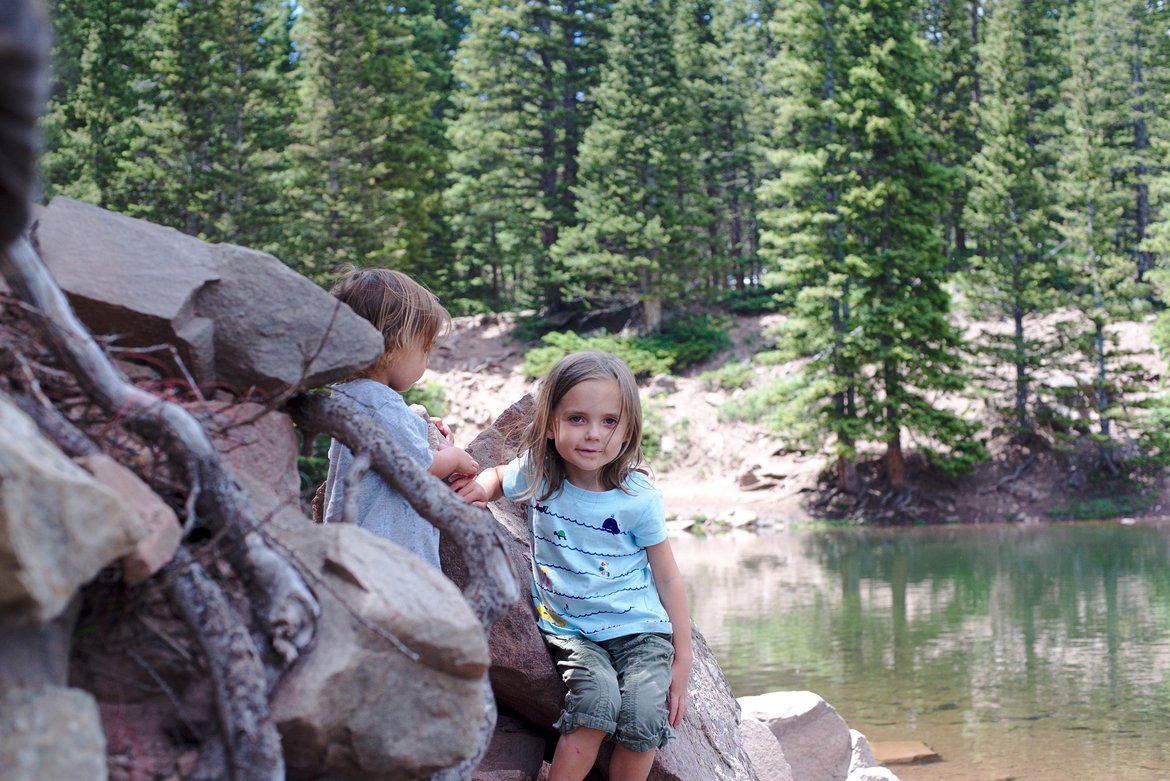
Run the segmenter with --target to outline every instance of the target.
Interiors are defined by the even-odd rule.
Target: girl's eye
[[[604,424],[609,427],[614,427],[619,423],[618,419],[614,418],[607,418],[604,420]]]
[[[567,420],[571,423],[579,423],[583,422],[584,418],[579,415],[570,415]]]

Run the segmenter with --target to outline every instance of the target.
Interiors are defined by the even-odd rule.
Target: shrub
[[[612,336],[584,337],[572,332],[553,332],[541,338],[541,346],[528,351],[525,356],[522,368],[526,377],[532,379],[543,378],[558,360],[569,354],[584,350],[599,350],[611,353],[625,361],[636,377],[645,377],[670,372],[674,359],[664,352],[651,350],[640,345],[640,340]]]
[[[662,351],[672,356],[674,371],[680,371],[703,360],[730,345],[729,334],[730,318],[726,316],[698,315],[689,315],[665,322],[659,330],[640,340],[646,348]]]
[[[524,359],[523,370],[527,378],[534,379],[544,377],[555,363],[566,355],[583,350],[600,350],[611,353],[624,360],[636,377],[640,378],[676,372],[706,358],[729,345],[729,318],[700,315],[680,318],[664,324],[662,328],[646,337],[622,337],[611,335],[584,337],[572,332],[554,332],[546,334],[541,338],[541,346],[529,350]]]
[[[429,415],[435,417],[443,417],[448,412],[444,389],[439,382],[429,381],[424,383],[418,384],[406,391],[403,396],[407,404],[420,404],[425,407]]]

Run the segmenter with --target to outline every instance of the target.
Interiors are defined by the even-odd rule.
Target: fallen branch
[[[0,255],[0,271],[16,296],[43,314],[46,343],[51,344],[83,390],[106,411],[119,416],[126,428],[158,442],[183,463],[189,488],[188,506],[201,525],[226,540],[225,551],[236,571],[247,581],[257,599],[257,615],[267,639],[266,660],[276,668],[291,664],[312,639],[319,610],[318,603],[298,571],[281,555],[274,551],[259,532],[260,524],[237,482],[224,467],[218,452],[197,419],[181,407],[138,388],[123,378],[73,311],[28,240],[22,237],[6,247]]]
[[[354,403],[338,395],[298,394],[287,401],[286,410],[301,430],[331,436],[346,445],[355,455],[368,454],[372,469],[393,488],[403,495],[417,512],[436,527],[459,548],[469,571],[464,597],[486,632],[520,596],[519,586],[509,558],[503,536],[489,512],[466,503],[445,484],[419,467],[398,446],[391,435],[358,409]]]

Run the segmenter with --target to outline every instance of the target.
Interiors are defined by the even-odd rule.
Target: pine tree
[[[267,249],[279,249],[280,226],[288,217],[279,185],[281,156],[289,141],[288,128],[293,109],[288,29],[293,7],[277,0],[219,0],[206,3],[158,4],[154,24],[159,46],[153,64],[155,86],[139,116],[134,159],[122,165],[128,188],[126,211],[213,241],[227,241]]]
[[[691,261],[702,254],[701,242],[708,213],[704,211],[693,129],[698,108],[685,91],[674,52],[676,28],[675,4],[659,0],[622,0],[614,6],[601,81],[596,91],[596,114],[585,135],[580,152],[579,225],[561,234],[553,255],[562,258],[568,273],[567,285],[578,299],[593,303],[632,296],[643,308],[645,328],[652,330],[661,322],[663,300],[682,296],[693,284],[697,270]]]
[[[984,6],[979,0],[924,0],[923,28],[938,68],[933,95],[927,114],[929,124],[940,134],[942,141],[936,154],[939,163],[957,175],[949,190],[948,207],[943,215],[947,254],[952,268],[962,267],[967,257],[966,228],[963,215],[970,184],[963,175],[963,167],[979,149],[979,141],[972,108],[978,102],[981,90],[979,76],[977,47]]]
[[[976,316],[993,320],[1006,319],[1011,325],[1010,333],[983,333],[979,347],[989,365],[986,380],[997,393],[1002,367],[1012,368],[1010,414],[1020,432],[1031,430],[1035,378],[1039,369],[1052,361],[1056,346],[1052,340],[1027,333],[1029,320],[1056,307],[1055,248],[1059,239],[1051,226],[1052,206],[1044,178],[1048,172],[1045,148],[1036,140],[1045,134],[1046,110],[1039,103],[1049,90],[1036,87],[1046,73],[1038,68],[1038,52],[1053,52],[1056,43],[1053,29],[1031,3],[1018,0],[999,0],[985,7],[985,38],[979,48],[981,91],[974,115],[980,130],[981,148],[966,167],[970,185],[965,218],[974,239],[971,261],[962,278],[967,304]],[[1051,85],[1059,76],[1049,68],[1046,76]]]
[[[53,60],[54,90],[44,118],[45,151],[39,166],[46,198],[61,193],[118,211],[129,204],[121,168],[130,157],[143,84],[150,79],[151,36],[149,27],[152,0],[57,0],[50,6],[55,38]]]
[[[419,258],[425,257],[427,190],[423,180],[431,174],[432,155],[426,144],[425,124],[431,107],[425,88],[427,77],[411,53],[415,42],[397,8],[351,0],[318,0],[304,3],[293,29],[294,40],[304,63],[292,158],[291,193],[298,210],[297,231],[289,250],[294,267],[319,279],[325,279],[342,263],[399,267],[411,273]]]
[[[838,100],[848,72],[839,41],[843,38],[841,5],[799,1],[778,8],[773,24],[778,49],[766,72],[766,91],[776,96],[772,107],[776,123],[769,136],[777,146],[767,151],[776,171],[759,188],[762,253],[778,283],[799,292],[789,323],[782,335],[795,353],[815,356],[805,366],[800,379],[790,384],[788,431],[798,439],[817,446],[823,432],[831,436],[830,451],[835,457],[839,488],[850,493],[857,493],[856,449],[863,427],[857,405],[861,367],[854,310],[857,296],[847,258],[847,229],[840,202],[852,172],[847,156],[850,139],[840,124]]]
[[[591,0],[574,0],[558,5],[542,2],[506,4],[493,0],[471,6],[469,32],[459,46],[455,68],[458,88],[454,98],[457,114],[448,133],[452,146],[452,182],[445,199],[456,237],[457,261],[454,272],[467,295],[482,296],[492,306],[559,308],[564,274],[560,262],[549,253],[563,229],[576,223],[576,192],[580,139],[590,122],[608,4]]]
[[[456,255],[450,239],[452,230],[443,206],[444,193],[450,185],[450,159],[452,150],[447,135],[453,111],[454,75],[454,55],[468,24],[465,12],[458,0],[410,0],[398,5],[398,18],[413,40],[411,50],[413,60],[426,76],[423,86],[426,113],[419,128],[423,143],[414,162],[419,189],[414,198],[412,230],[421,237],[413,256],[402,258],[402,266],[438,293],[445,295],[448,291],[446,283]]]
[[[701,109],[695,119],[691,144],[696,151],[699,181],[703,183],[705,197],[695,205],[709,214],[705,219],[706,246],[703,255],[695,259],[696,266],[707,269],[707,287],[717,291],[729,286],[741,291],[759,284],[760,272],[758,253],[759,236],[755,196],[763,165],[755,145],[768,126],[764,97],[760,86],[768,42],[767,31],[773,12],[772,4],[749,0],[732,0],[711,3],[707,0],[689,0],[678,3],[674,52],[681,71],[682,88]]]
[[[1109,327],[1118,320],[1131,318],[1142,309],[1144,286],[1137,282],[1127,244],[1118,240],[1117,229],[1132,198],[1132,188],[1115,174],[1122,169],[1124,150],[1132,149],[1133,116],[1122,111],[1131,77],[1124,57],[1117,56],[1127,35],[1126,10],[1113,3],[1087,0],[1067,15],[1063,37],[1069,74],[1063,86],[1062,112],[1064,136],[1059,139],[1059,167],[1060,229],[1066,245],[1060,263],[1071,284],[1070,303],[1084,318],[1069,338],[1091,368],[1091,407],[1097,419],[1101,465],[1117,469],[1113,453],[1116,432],[1113,425],[1123,414],[1123,408],[1144,388],[1126,354],[1118,349]]]
[[[794,3],[777,15],[777,31],[788,31],[787,53],[779,54],[771,75],[778,96],[775,158],[780,174],[766,183],[760,194],[772,208],[766,213],[768,253],[784,282],[799,290],[794,321],[805,347],[818,350],[804,368],[803,385],[817,389],[809,417],[835,436],[842,490],[851,490],[849,462],[859,442],[884,442],[886,478],[895,493],[905,487],[904,430],[921,435],[924,449],[941,463],[961,468],[984,456],[973,425],[935,404],[936,395],[964,385],[959,335],[948,319],[950,302],[944,285],[946,257],[939,227],[951,174],[935,161],[937,144],[922,122],[933,78],[925,43],[916,24],[917,5],[909,2],[806,2]]]

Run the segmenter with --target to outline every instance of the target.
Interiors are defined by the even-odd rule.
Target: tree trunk
[[[843,455],[838,455],[836,462],[836,474],[837,486],[840,491],[853,496],[857,496],[860,489],[859,477],[856,464],[853,460]]]
[[[887,450],[884,458],[885,462],[887,477],[892,492],[900,492],[905,488],[906,480],[906,467],[899,434],[895,434],[887,441]]]

